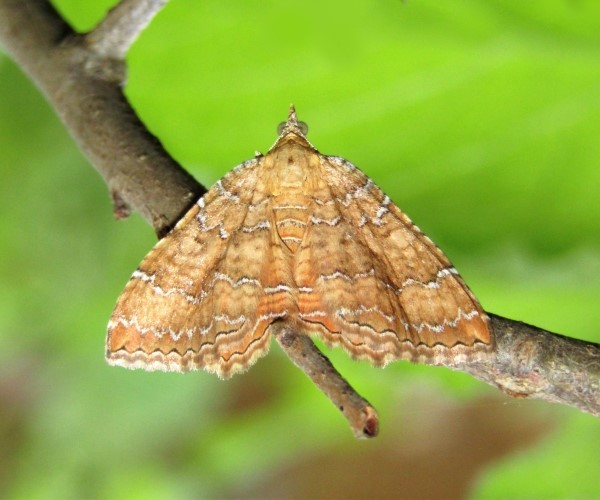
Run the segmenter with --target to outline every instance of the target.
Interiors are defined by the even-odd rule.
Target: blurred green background
[[[225,382],[207,373],[175,374],[132,372],[107,366],[103,358],[105,327],[113,306],[131,272],[156,240],[150,227],[137,215],[115,223],[105,184],[84,159],[42,96],[7,56],[0,55],[0,497],[229,498],[260,497],[295,498],[599,498],[600,428],[596,419],[573,409],[536,401],[514,400],[461,373],[397,362],[383,370],[351,361],[340,351],[327,351],[336,366],[380,411],[382,434],[370,442],[355,441],[342,416],[274,345],[270,354],[244,375]],[[600,4],[595,0],[508,1],[358,0],[354,2],[247,0],[172,0],[132,48],[127,92],[137,112],[170,152],[206,186],[238,163],[270,147],[292,101],[310,127],[309,138],[323,153],[343,156],[361,167],[451,258],[487,310],[578,338],[600,342]],[[91,29],[115,1],[58,0],[53,2],[79,31]]]

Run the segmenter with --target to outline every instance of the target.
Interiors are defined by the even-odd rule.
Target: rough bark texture
[[[128,48],[164,2],[148,0],[126,0],[119,4],[96,29],[85,35],[76,35],[46,0],[0,0],[0,43],[42,90],[83,151],[106,180],[115,202],[115,213],[123,217],[132,208],[141,213],[160,235],[164,234],[205,190],[169,156],[160,143],[143,125],[122,92],[126,72],[123,58]],[[491,323],[496,342],[496,351],[485,360],[466,363],[447,363],[449,368],[466,372],[515,397],[530,397],[572,406],[600,417],[600,345],[569,338],[513,320],[491,315]],[[288,355],[345,414],[356,434],[367,437],[377,434],[377,416],[371,406],[351,388],[305,335],[282,329],[276,337]]]
[[[494,356],[484,362],[465,365],[457,365],[452,368],[469,373],[475,377],[499,388],[510,396],[537,398],[552,402],[566,404],[600,417],[600,345],[579,340],[552,333],[531,325],[490,314],[492,327],[496,340],[496,351]]]

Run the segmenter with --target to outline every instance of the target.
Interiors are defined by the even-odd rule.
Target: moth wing
[[[329,344],[341,346],[355,358],[366,359],[379,366],[400,358],[437,364],[450,358],[458,359],[462,356],[473,356],[490,349],[492,343],[487,316],[474,296],[446,257],[379,188],[354,166],[341,158],[321,156],[322,174],[330,190],[329,197],[316,201],[311,223],[300,249],[296,278],[300,287],[299,314],[304,326]]]
[[[205,194],[166,237],[158,242],[133,274],[119,298],[109,323],[106,347],[106,356],[109,364],[148,370],[181,371],[204,369],[225,378],[245,370],[268,351],[270,338],[268,327],[274,320],[287,314],[288,306],[276,293],[271,293],[264,269],[266,263],[280,258],[273,247],[268,216],[268,200],[258,186],[262,158],[246,162],[228,174]],[[272,307],[273,300],[278,300],[276,307]],[[271,275],[270,279],[277,280],[277,275]]]

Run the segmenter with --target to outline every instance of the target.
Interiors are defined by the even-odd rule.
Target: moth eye
[[[308,132],[308,126],[305,122],[301,121],[298,122],[298,127],[302,133],[302,134],[306,136]]]
[[[301,121],[297,121],[297,126],[301,133],[306,136],[308,132],[308,126],[305,122]],[[277,135],[281,135],[284,129],[288,122],[281,122],[277,127]]]

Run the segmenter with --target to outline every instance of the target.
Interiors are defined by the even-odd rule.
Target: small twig
[[[169,0],[123,0],[107,14],[104,20],[92,31],[86,37],[90,48],[102,57],[123,60],[131,46],[157,13]]]
[[[378,416],[376,411],[367,400],[361,397],[337,371],[326,357],[316,347],[309,336],[295,333],[293,329],[284,324],[274,324],[273,328],[276,339],[287,355],[313,382],[334,404],[345,416],[357,438],[374,438],[378,433]]]

